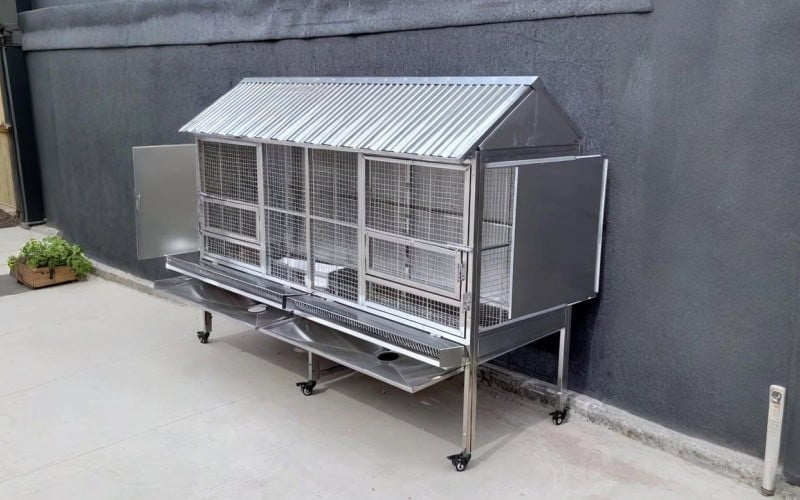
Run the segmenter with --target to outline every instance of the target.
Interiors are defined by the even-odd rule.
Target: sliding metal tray
[[[155,290],[161,295],[178,300],[189,305],[197,305],[208,311],[226,316],[239,321],[254,329],[291,317],[292,312],[268,306],[244,296],[187,276],[158,280],[154,284]]]
[[[296,316],[290,311],[268,306],[242,295],[191,277],[184,276],[155,282],[155,289],[162,295],[198,306],[207,311],[237,320],[260,332],[411,393],[415,392],[435,384],[461,372],[463,367],[440,368],[405,355],[305,318]]]
[[[263,303],[269,303],[276,307],[286,309],[286,299],[293,296],[304,295],[305,293],[234,269],[206,262],[200,259],[199,252],[176,256],[167,256],[166,261],[166,268],[187,276],[192,277],[210,284]]]
[[[204,262],[195,254],[167,257],[166,268],[257,302],[264,303],[279,309],[291,310],[297,315],[307,318],[350,335],[405,355],[436,367],[446,369],[464,366],[464,347],[457,343],[432,335],[425,331],[325,299],[242,272],[215,264]]]
[[[441,369],[382,347],[301,317],[294,317],[257,329],[260,331],[297,347],[408,392],[413,393],[433,385],[461,372],[462,368]]]
[[[443,338],[434,336],[424,331],[328,300],[310,295],[288,298],[287,304],[298,316],[302,316],[324,325],[334,328],[348,334],[382,346],[386,348],[403,352],[409,356],[440,368],[462,367],[464,363],[464,346]]]

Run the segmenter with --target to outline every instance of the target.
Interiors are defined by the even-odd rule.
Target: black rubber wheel
[[[562,410],[557,410],[550,413],[552,420],[553,424],[559,426],[563,424],[566,420],[567,414],[567,409]]]
[[[450,461],[453,466],[458,472],[462,472],[466,469],[469,462],[471,458],[471,454],[463,453],[463,452],[458,454],[449,456],[447,457]]]
[[[311,396],[313,393],[313,387],[311,387],[307,385],[303,385],[301,388],[302,392],[304,396]]]
[[[197,335],[197,336],[201,344],[207,344],[210,336],[210,333],[199,331],[198,330]]]

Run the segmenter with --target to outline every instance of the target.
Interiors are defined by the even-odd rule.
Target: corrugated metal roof
[[[471,152],[475,145],[522,96],[530,91],[536,77],[443,77],[429,78],[249,78],[242,81],[183,127],[181,131],[197,134],[273,141],[447,159],[461,159]]]

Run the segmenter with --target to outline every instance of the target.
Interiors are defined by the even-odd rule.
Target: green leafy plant
[[[69,266],[78,278],[83,280],[92,269],[92,264],[84,255],[82,250],[78,245],[69,243],[59,236],[49,236],[39,240],[32,239],[25,244],[20,251],[19,255],[8,258],[8,266],[12,268],[17,265],[25,265],[33,269],[46,267],[52,269],[58,266]]]

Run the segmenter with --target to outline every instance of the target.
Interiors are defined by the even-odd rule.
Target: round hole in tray
[[[377,357],[380,361],[389,362],[397,360],[399,358],[399,354],[394,352],[388,351],[383,351],[377,355]]]
[[[266,311],[267,307],[266,305],[262,304],[255,304],[248,307],[248,312],[255,313],[260,313]]]

